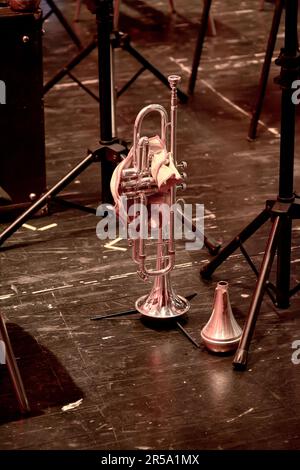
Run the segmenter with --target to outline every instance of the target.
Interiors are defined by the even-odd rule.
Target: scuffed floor
[[[0,310],[7,316],[9,331],[33,412],[31,416],[20,420],[6,369],[0,369],[0,449],[297,449],[300,445],[300,366],[292,362],[292,343],[300,338],[299,296],[294,297],[289,311],[277,311],[266,297],[252,343],[248,372],[236,373],[231,368],[232,357],[211,355],[203,347],[197,349],[176,329],[144,324],[137,314],[93,323],[89,317],[131,309],[138,296],[149,291],[149,286],[138,279],[125,240],[108,247],[96,237],[97,217],[74,210],[56,211],[50,216],[33,219],[7,242],[1,251]],[[267,2],[264,12],[258,11],[258,2],[233,0],[226,2],[216,0],[212,5],[218,36],[206,40],[195,93],[188,104],[179,106],[178,157],[188,161],[188,187],[184,196],[188,202],[205,204],[205,232],[224,242],[229,240],[263,208],[265,199],[276,194],[279,150],[280,91],[273,81],[279,70],[272,66],[258,139],[251,143],[246,140],[250,113],[254,99],[272,15],[272,5]],[[177,15],[170,15],[168,1],[126,1],[122,2],[120,27],[131,35],[134,46],[166,74],[179,73],[182,77],[182,89],[186,90],[197,32],[201,1],[176,0]],[[53,184],[86,154],[87,147],[94,146],[99,139],[98,104],[67,78],[46,94],[47,168],[48,185]],[[210,257],[206,250],[187,252],[178,242],[177,265],[172,277],[175,289],[184,296],[196,292],[185,328],[199,341],[201,328],[209,318],[216,281],[229,281],[232,306],[240,325],[244,322],[255,282],[253,274],[239,252],[220,267],[211,282],[201,280],[198,272]],[[149,72],[145,72],[117,102],[117,120],[120,138],[131,141],[136,114],[144,105],[155,102],[169,107],[169,91]],[[45,79],[49,78],[77,51],[54,16],[45,25]],[[99,173],[94,164],[69,187],[71,192],[94,206],[99,204]],[[117,50],[115,54],[116,85],[119,90],[140,66],[125,51]],[[97,56],[94,51],[76,70],[76,74],[97,94]],[[89,42],[95,29],[93,16],[83,7],[76,29],[85,44]],[[249,251],[259,266],[269,228],[268,224],[247,243]],[[292,271],[292,282],[299,282],[299,226],[295,222]],[[58,0],[58,4],[71,21],[75,3]],[[299,182],[300,168],[296,144],[295,182]],[[275,52],[282,46],[283,32],[281,28]]]

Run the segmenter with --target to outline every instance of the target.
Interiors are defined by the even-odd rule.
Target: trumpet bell
[[[136,302],[135,306],[137,311],[141,313],[144,316],[156,319],[170,319],[179,317],[187,313],[190,308],[190,303],[183,297],[175,293],[170,282],[170,275],[168,274],[163,276],[156,276],[150,294],[140,297]]]
[[[201,331],[201,337],[207,349],[217,353],[222,353],[234,351],[237,347],[241,337],[242,331],[235,319],[232,312],[228,291],[228,283],[224,281],[220,281],[217,285],[215,292],[215,295],[213,309],[210,319]]]

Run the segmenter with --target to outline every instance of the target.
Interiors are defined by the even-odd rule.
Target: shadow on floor
[[[64,406],[67,403],[72,403],[77,401],[83,397],[83,392],[77,387],[64,367],[59,362],[54,354],[44,347],[33,337],[16,324],[12,323],[7,323],[7,329],[24,384],[31,410],[31,416],[42,415],[48,408]],[[7,369],[3,364],[0,368],[0,424],[24,418],[19,412],[18,405]]]

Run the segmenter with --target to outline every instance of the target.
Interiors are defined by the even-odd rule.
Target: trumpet
[[[129,240],[132,250],[132,258],[138,266],[138,273],[142,279],[153,278],[153,285],[150,293],[137,299],[135,304],[136,310],[144,316],[156,319],[172,319],[185,314],[190,308],[189,302],[183,297],[175,293],[171,283],[171,272],[175,266],[175,240],[174,229],[175,221],[176,193],[177,188],[185,189],[185,173],[180,174],[178,170],[186,168],[186,162],[177,163],[176,148],[177,113],[177,87],[180,77],[172,74],[168,79],[171,90],[171,100],[170,123],[168,113],[164,107],[159,104],[151,104],[143,108],[137,115],[134,126],[133,146],[125,160],[119,164],[114,173],[111,182],[111,190],[117,206],[122,198],[142,208],[150,205],[152,201],[162,200],[168,204],[168,236],[166,236],[161,217],[159,217],[157,229],[158,230],[155,269],[150,269],[147,264],[149,260],[146,251],[145,237],[141,233],[141,229],[138,237]],[[160,114],[160,136],[150,137],[140,135],[144,118],[152,113]],[[168,149],[168,139],[170,144]]]

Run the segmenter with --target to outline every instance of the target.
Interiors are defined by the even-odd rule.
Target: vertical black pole
[[[295,129],[295,105],[292,101],[292,83],[297,77],[297,62],[295,63],[298,53],[297,26],[298,0],[287,0],[285,3],[286,14],[285,12],[285,43],[280,55],[276,62],[282,68],[278,82],[282,88],[281,108],[281,131],[280,154],[279,192],[278,199],[285,202],[294,200],[293,188],[294,166],[294,151]]]
[[[295,130],[295,105],[292,101],[292,96],[293,92],[292,85],[293,81],[297,78],[299,66],[297,29],[298,0],[286,0],[285,5],[285,43],[276,64],[281,66],[280,78],[276,80],[282,88],[281,109],[281,126],[280,159],[279,186],[278,200],[287,203],[294,201],[294,191],[293,187],[294,173],[294,152]],[[278,242],[277,271],[277,306],[281,308],[287,308],[289,304],[290,276],[291,248],[292,226],[292,221],[288,215],[282,227]]]
[[[112,87],[111,52],[111,35],[113,28],[113,4],[112,0],[96,0],[96,13],[98,42],[98,56],[99,78],[100,115],[100,143],[105,144],[110,144],[115,136],[113,136],[113,118],[114,120],[112,103]]]
[[[113,29],[113,0],[96,0],[96,15],[98,43],[98,67],[99,83],[100,139],[100,143],[105,146],[116,142],[115,129],[114,103],[112,98],[113,88],[112,51],[111,40],[111,36]],[[110,189],[110,180],[115,167],[115,163],[111,156],[112,156],[108,149],[104,147],[102,151],[101,166],[101,187],[102,201],[113,203]]]
[[[266,52],[259,83],[255,104],[253,108],[252,116],[249,128],[248,135],[249,140],[253,140],[256,138],[257,128],[258,123],[261,113],[264,99],[268,82],[271,63],[277,38],[278,31],[280,24],[284,3],[284,0],[276,0],[272,24],[268,40]]]
[[[204,3],[202,15],[199,28],[196,46],[193,59],[192,69],[189,81],[188,92],[190,95],[193,94],[197,78],[198,69],[200,62],[207,29],[209,19],[209,15],[212,2],[212,0],[204,0]]]

